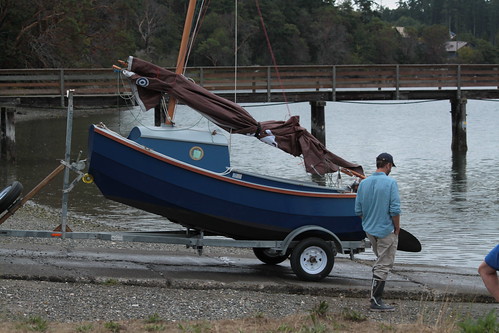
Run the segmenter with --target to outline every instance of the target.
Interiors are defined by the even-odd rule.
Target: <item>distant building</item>
[[[447,53],[449,57],[452,57],[457,56],[457,52],[462,48],[468,45],[468,43],[463,41],[449,41],[445,42],[445,48]]]
[[[397,26],[394,27],[401,37],[405,38],[409,37],[409,36],[405,30],[405,27]]]

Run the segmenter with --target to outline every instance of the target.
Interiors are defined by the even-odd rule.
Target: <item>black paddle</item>
[[[397,250],[401,251],[410,252],[419,252],[423,249],[422,248],[420,241],[413,235],[407,231],[401,228],[399,233],[399,237]]]

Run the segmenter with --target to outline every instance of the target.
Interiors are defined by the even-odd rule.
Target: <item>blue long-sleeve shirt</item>
[[[395,230],[391,216],[396,216],[401,214],[400,203],[400,197],[396,180],[388,176],[383,172],[376,172],[360,182],[355,203],[355,214],[362,217],[362,225],[365,232],[377,237],[383,238]]]

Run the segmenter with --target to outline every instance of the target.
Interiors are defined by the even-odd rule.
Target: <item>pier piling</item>
[[[8,161],[12,161],[16,159],[15,144],[15,108],[0,107],[0,160]]]
[[[317,138],[320,142],[326,145],[325,134],[325,116],[324,109],[327,101],[310,101],[311,109],[311,134]]]
[[[451,148],[453,152],[466,152],[468,148],[467,145],[467,135],[466,129],[467,125],[466,118],[466,110],[467,98],[455,98],[450,100],[451,104],[452,131],[452,139]]]

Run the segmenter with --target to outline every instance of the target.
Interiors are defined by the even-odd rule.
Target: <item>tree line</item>
[[[209,5],[202,11],[197,7],[196,33],[189,59],[188,66],[259,65],[271,65],[274,59],[279,65],[338,64],[499,63],[499,0],[400,0],[396,10],[383,7],[370,0],[327,1],[323,0],[237,0],[237,18],[235,14],[236,0],[204,0]],[[175,66],[188,0],[0,0],[0,64],[1,68],[48,68],[109,67],[119,59],[134,55],[164,66]],[[445,49],[445,43],[451,41],[465,41],[467,45],[451,56]]]

